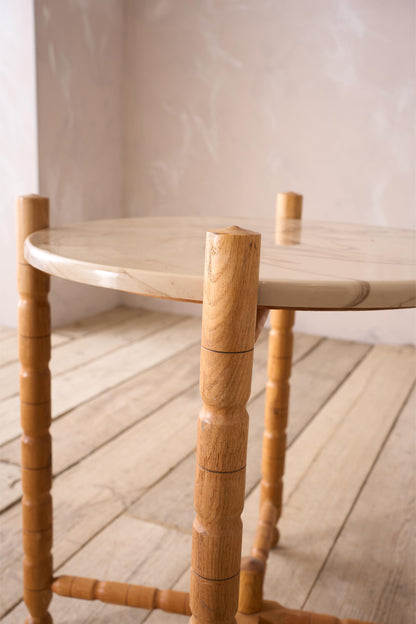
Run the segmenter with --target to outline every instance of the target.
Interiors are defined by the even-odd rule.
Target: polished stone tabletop
[[[258,304],[269,308],[321,309],[380,309],[414,307],[416,303],[415,271],[416,267],[415,233],[411,231],[360,225],[281,220],[276,230],[275,220],[255,219],[179,217],[175,218],[162,217],[95,221],[36,232],[25,241],[25,257],[30,264],[52,275],[79,282],[155,297],[198,302],[202,301],[205,236],[207,231],[235,225],[262,233],[260,278]]]

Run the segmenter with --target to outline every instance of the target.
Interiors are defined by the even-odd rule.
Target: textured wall
[[[413,70],[414,38],[414,9],[412,0],[212,0],[197,3],[190,0],[127,0],[126,29],[126,145],[125,210],[128,215],[188,214],[273,215],[276,190],[295,190],[305,195],[304,213],[306,218],[408,227],[415,223],[414,196],[414,131],[415,87]],[[414,339],[414,314],[407,311],[363,314],[298,314],[298,328],[348,337],[405,342]]]
[[[123,3],[118,0],[35,0],[39,144],[39,166],[40,192],[51,198],[51,223],[56,226],[79,221],[120,216],[123,202],[122,164],[123,100]],[[53,280],[51,298],[54,323],[60,323],[116,304],[120,297],[113,291],[83,286],[60,280]]]
[[[20,0],[16,2],[8,0],[0,0],[0,120],[0,274],[1,295],[0,302],[0,323],[12,326],[16,324],[17,306],[15,232],[15,199],[18,194],[34,192],[38,189],[35,66],[34,20],[32,0]]]
[[[108,216],[183,214],[273,215],[275,191],[292,189],[305,194],[305,218],[370,223],[408,227],[416,221],[414,206],[415,84],[413,69],[414,31],[414,6],[411,0],[209,0],[20,0],[0,0],[2,57],[0,111],[8,123],[0,126],[0,167],[2,189],[0,229],[3,297],[0,322],[13,324],[15,316],[13,205],[15,194],[37,190],[39,161],[39,191],[52,197],[52,225]],[[297,329],[374,341],[408,342],[415,339],[414,313],[407,311],[357,314],[300,313]],[[54,281],[52,300],[55,323],[122,302],[137,302],[128,296]],[[39,136],[37,157],[33,4],[36,24],[36,62]],[[139,299],[139,303],[184,310],[179,304]]]

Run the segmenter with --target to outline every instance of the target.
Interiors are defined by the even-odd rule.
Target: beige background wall
[[[56,226],[91,219],[121,216],[123,197],[122,174],[123,93],[123,5],[117,0],[87,0],[77,1],[35,0],[36,33],[36,52],[39,152],[39,193],[49,196],[51,201],[51,224]],[[119,301],[119,295],[113,291],[85,286],[53,279],[51,293],[52,321],[57,324],[113,306]]]
[[[0,0],[0,187],[0,284],[1,288],[0,307],[0,324],[14,326],[16,321],[16,266],[14,202],[16,195],[38,191],[38,185],[35,54],[34,16],[32,0],[21,0],[14,2]]]
[[[15,259],[14,203],[16,195],[38,192],[51,198],[51,226],[89,219],[121,216],[123,209],[123,142],[124,120],[123,112],[124,6],[119,0],[18,0],[0,0],[0,148],[0,255],[1,277],[0,324],[15,326],[17,301]],[[55,325],[116,305],[120,298],[116,292],[92,288],[52,279],[51,294],[52,318]]]
[[[305,195],[304,218],[355,222],[407,227],[415,223],[414,155],[415,139],[414,130],[415,88],[413,68],[414,46],[414,8],[412,0],[237,0],[194,2],[190,0],[126,0],[126,72],[125,195],[126,215],[205,214],[273,216],[276,190],[295,190]],[[410,341],[416,339],[413,311],[357,314],[299,313],[297,329],[368,340]]]
[[[0,142],[0,166],[6,171],[8,192],[2,196],[0,225],[6,298],[0,322],[13,324],[15,304],[12,208],[14,194],[37,190],[52,197],[52,224],[112,216],[188,214],[272,216],[276,190],[296,190],[305,194],[304,218],[381,224],[402,227],[414,225],[415,110],[414,47],[414,6],[411,0],[209,0],[35,0],[0,0],[14,16],[10,24],[2,21],[5,33],[25,67],[12,66],[0,75],[7,88],[0,108],[16,124],[9,139],[17,145],[24,136],[25,156],[14,160]],[[355,314],[299,313],[297,329],[373,341],[408,342],[416,339],[413,311]],[[123,302],[131,303],[133,298],[83,286],[54,284],[51,298],[56,323]],[[139,298],[136,303],[196,313],[197,308]],[[12,77],[24,75],[27,94],[23,99]],[[22,32],[19,16],[29,34],[17,39],[14,32]],[[36,125],[35,85],[37,89],[38,131]],[[12,178],[18,171],[24,171],[26,178]],[[34,51],[34,26],[36,30],[36,57]]]
[[[129,214],[179,213],[271,214],[276,189],[299,189],[306,195],[306,214],[311,218],[408,226],[416,217],[413,209],[414,133],[414,30],[412,0],[302,0],[229,0],[197,2],[190,0],[127,0],[126,107],[126,209]]]

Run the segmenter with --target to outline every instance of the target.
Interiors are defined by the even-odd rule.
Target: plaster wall
[[[1,0],[0,52],[4,60],[0,69],[0,111],[7,123],[0,125],[0,172],[2,189],[0,228],[2,279],[1,323],[14,325],[16,300],[14,254],[14,199],[17,194],[36,191],[51,197],[51,225],[105,217],[183,214],[224,215],[273,215],[276,190],[295,190],[304,194],[304,218],[369,223],[402,227],[415,226],[415,150],[414,7],[411,0],[295,0],[69,0]],[[414,313],[409,311],[369,313],[298,313],[297,329],[368,341],[409,342],[415,340]],[[53,280],[51,299],[55,325],[123,302],[199,314],[199,307],[135,297]]]
[[[0,0],[0,57],[2,61],[0,65],[0,227],[0,283],[1,287],[0,310],[0,324],[13,326],[16,322],[17,306],[15,228],[15,199],[17,195],[38,191],[36,95],[34,21],[32,0],[20,0],[14,3],[7,0]]]
[[[59,0],[35,0],[36,33],[36,63],[38,104],[39,186],[41,194],[49,196],[51,201],[51,226],[88,220],[121,216],[123,207],[123,48],[123,3],[118,0]],[[113,291],[53,279],[51,288],[52,320],[55,325],[117,305],[120,295]]]
[[[304,217],[309,219],[378,224],[402,228],[416,225],[414,176],[415,156],[414,4],[409,0],[296,0],[207,0],[201,3],[190,0],[126,0],[125,115],[125,214],[130,216],[187,214],[222,215],[247,215],[273,216],[276,190],[294,190],[304,194]],[[404,342],[415,341],[415,313],[406,310],[389,312],[343,313],[298,313],[296,328],[300,330],[371,341]],[[142,299],[142,304],[182,311],[196,308]],[[122,299],[130,303],[135,300],[125,294]]]

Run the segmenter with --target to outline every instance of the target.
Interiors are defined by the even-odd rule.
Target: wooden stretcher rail
[[[54,579],[52,583],[52,591],[61,596],[89,600],[98,600],[108,603],[146,609],[159,609],[171,613],[186,615],[191,615],[189,604],[189,593],[170,590],[160,590],[156,588],[109,581],[102,581],[95,579],[75,576],[63,575]]]
[[[278,603],[271,601],[264,601],[259,612],[249,615],[238,613],[236,620],[237,624],[372,624],[361,620],[338,618],[334,616],[320,614],[288,609]]]

